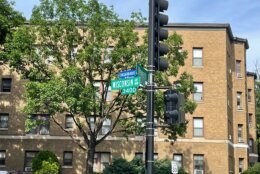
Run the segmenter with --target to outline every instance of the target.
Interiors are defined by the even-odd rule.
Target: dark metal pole
[[[154,92],[155,88],[154,83],[154,74],[155,68],[154,64],[155,52],[155,35],[154,31],[155,27],[155,0],[149,0],[149,22],[148,49],[148,71],[149,75],[148,75],[147,96],[147,113],[146,134],[146,174],[153,174],[154,152]]]

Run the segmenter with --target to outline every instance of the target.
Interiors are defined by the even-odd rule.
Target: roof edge
[[[256,78],[257,80],[257,76],[256,73],[252,72],[247,72],[247,76],[253,76],[255,80]]]

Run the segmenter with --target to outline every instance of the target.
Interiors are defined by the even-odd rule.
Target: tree
[[[18,26],[22,24],[25,20],[25,19],[21,14],[21,13],[13,9],[13,3],[10,3],[10,1],[4,0],[0,0],[0,44],[3,44],[5,41],[6,36],[11,33],[11,31],[13,28]]]
[[[119,131],[125,135],[133,133],[140,128],[135,122],[135,118],[145,115],[146,107],[146,98],[145,91],[139,89],[135,95],[122,95],[120,91],[115,91],[112,100],[107,102],[110,82],[117,77],[117,73],[123,70],[132,68],[138,63],[145,66],[147,61],[148,44],[146,35],[140,40],[138,34],[134,31],[137,25],[143,23],[142,15],[134,13],[131,20],[122,20],[114,13],[113,8],[109,8],[95,0],[72,0],[68,1],[54,0],[41,0],[40,5],[34,8],[29,24],[18,28],[7,40],[8,42],[4,45],[8,56],[8,65],[28,81],[26,85],[26,105],[23,111],[29,115],[35,113],[47,113],[56,124],[71,137],[87,154],[86,173],[92,174],[96,146],[102,142],[108,136]],[[182,42],[181,36],[175,33],[166,41],[170,48],[170,52],[167,56],[171,64],[169,70],[165,73],[156,72],[156,81],[157,85],[173,85],[167,78],[171,76],[177,77],[179,67],[184,65],[184,61],[187,56],[187,51],[179,52]],[[84,141],[78,141],[73,139],[72,132],[68,131],[59,123],[58,118],[63,114],[70,114]],[[176,83],[177,89],[185,94],[186,100],[194,89],[192,79],[187,73],[182,73]],[[168,134],[170,139],[175,139],[186,131],[186,123],[179,126],[172,125],[168,128],[164,128],[164,133]],[[163,120],[163,93],[158,91],[156,103],[156,116]],[[104,122],[112,118],[113,120],[110,130],[99,136]],[[187,99],[184,111],[192,113],[195,108],[195,104]],[[99,87],[94,86],[99,81]],[[107,48],[114,46],[112,50]]]
[[[19,12],[13,9],[13,3],[10,3],[10,1],[4,0],[0,0],[0,63],[1,65],[1,62],[6,60],[6,55],[3,53],[5,53],[2,47],[1,46],[4,42],[5,43],[7,35],[11,34],[11,30],[16,27],[24,23],[25,19]]]
[[[59,163],[58,159],[55,154],[49,151],[40,151],[34,159],[33,158],[32,164],[32,168],[35,174],[47,174],[45,173],[52,174],[60,174],[61,172],[61,167]]]

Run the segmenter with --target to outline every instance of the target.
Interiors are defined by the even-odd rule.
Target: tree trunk
[[[94,160],[95,151],[96,145],[95,141],[92,139],[90,139],[90,143],[88,147],[87,154],[86,170],[86,174],[93,174]]]

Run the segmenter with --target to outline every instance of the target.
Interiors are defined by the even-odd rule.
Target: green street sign
[[[122,89],[122,95],[132,94],[136,93],[137,89],[138,88],[132,87],[128,88],[126,88]]]
[[[140,78],[138,75],[137,77],[122,79],[111,80],[111,89],[113,90],[117,90],[126,88],[139,87],[140,85]]]
[[[147,81],[148,81],[148,74],[147,70],[146,70],[140,65],[138,64],[136,65],[137,75],[141,76],[140,77],[141,82],[140,82],[142,86],[145,86]]]

